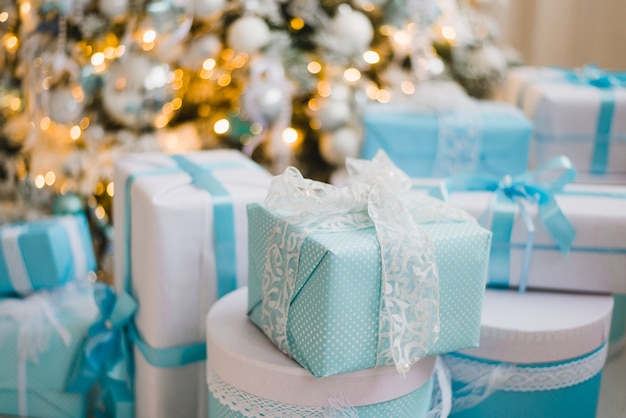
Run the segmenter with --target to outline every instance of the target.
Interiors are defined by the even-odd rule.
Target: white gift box
[[[608,295],[563,294],[546,292],[528,292],[523,294],[507,289],[487,289],[482,318],[480,347],[443,356],[444,364],[449,368],[453,388],[452,417],[463,418],[494,417],[522,418],[531,417],[542,417],[594,418],[597,409],[602,371],[606,358],[613,299]]]
[[[528,211],[533,221],[535,230],[527,277],[527,288],[535,288],[604,293],[626,293],[626,281],[623,276],[626,268],[626,187],[610,185],[591,185],[573,184],[554,194],[559,207],[574,229],[575,235],[568,254],[562,253],[542,223],[535,206],[529,206]],[[490,268],[488,285],[518,287],[522,276],[526,243],[528,238],[528,230],[519,210],[516,206],[508,251],[509,274],[507,283],[495,278]],[[494,192],[453,190],[448,195],[448,201],[479,219],[490,209]],[[438,187],[442,180],[414,179],[415,187],[432,191]],[[493,247],[490,262],[495,261]],[[491,230],[493,225],[485,225]]]
[[[587,83],[570,81],[577,73],[573,70],[544,67],[519,67],[509,72],[505,96],[506,100],[519,106],[535,125],[535,138],[531,162],[535,164],[540,164],[557,155],[567,155],[572,161],[579,171],[578,182],[622,183],[626,182],[626,83],[620,87],[600,88]],[[599,142],[609,141],[605,152]],[[594,160],[600,169],[594,173]]]
[[[248,272],[246,204],[263,200],[267,192],[271,176],[241,153],[230,149],[186,154],[183,162],[192,162],[194,177],[182,169],[180,161],[164,154],[139,154],[122,157],[115,164],[115,182],[117,189],[114,201],[115,243],[115,285],[118,290],[125,289],[137,300],[139,306],[135,318],[137,333],[145,345],[135,344],[135,413],[137,417],[193,417],[206,416],[205,361],[193,361],[197,355],[204,355],[205,330],[204,321],[211,305],[221,293],[246,284]],[[162,368],[159,350],[181,352],[181,348],[192,352],[191,359],[183,366],[170,358]],[[219,189],[219,193],[210,193],[201,187],[204,181]],[[220,268],[231,273],[225,282],[220,282],[226,274],[217,275]]]
[[[316,378],[276,348],[262,332],[246,318],[247,289],[243,288],[228,295],[215,304],[208,314],[206,322],[208,360],[207,375],[209,394],[209,417],[297,417],[360,416],[364,417],[387,416],[413,418],[425,417],[431,409],[435,362],[435,357],[428,357],[419,361],[403,377],[391,366],[356,371],[323,378]]]

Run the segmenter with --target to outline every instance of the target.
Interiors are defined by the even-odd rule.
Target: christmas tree
[[[488,97],[512,62],[511,54],[498,43],[497,28],[484,12],[489,4],[483,0],[232,0],[0,0],[0,70],[2,77],[0,100],[0,198],[12,203],[0,207],[0,223],[52,211],[60,213],[87,209],[94,224],[100,226],[104,243],[111,225],[112,171],[114,158],[129,152],[159,151],[171,153],[226,147],[240,149],[275,173],[295,164],[305,176],[326,181],[347,156],[358,156],[361,138],[360,111],[368,101],[388,102],[398,95],[412,95],[418,82],[434,78],[456,79],[474,97]]]

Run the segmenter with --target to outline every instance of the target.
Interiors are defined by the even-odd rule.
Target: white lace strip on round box
[[[602,370],[606,360],[613,301],[612,296],[534,292],[519,293],[513,290],[487,289],[485,297],[481,326],[480,347],[442,356],[451,376],[453,392],[452,417],[461,418],[496,417],[519,418],[595,418],[598,403]]]
[[[433,388],[435,377],[435,357],[428,357],[420,361],[403,377],[391,366],[346,373],[320,379],[315,377],[276,348],[262,332],[250,322],[246,315],[247,297],[247,288],[242,288],[220,299],[209,312],[207,319],[207,373],[209,396],[209,418],[252,417],[373,417],[424,418],[446,416],[433,408]]]

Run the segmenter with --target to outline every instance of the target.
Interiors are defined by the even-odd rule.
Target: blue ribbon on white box
[[[578,70],[559,67],[556,69],[562,72],[562,79],[551,78],[546,82],[565,82],[577,85],[585,85],[596,87],[600,95],[601,102],[598,114],[593,151],[591,161],[591,173],[600,175],[606,173],[609,158],[611,130],[615,108],[615,88],[626,88],[626,72],[611,72],[605,71],[593,64],[589,64]],[[526,91],[529,85],[529,81],[523,83],[518,93],[517,100],[518,107],[523,108],[524,99]]]
[[[479,221],[484,225],[488,218],[491,217],[491,229],[493,233],[490,261],[490,281],[504,285],[508,285],[510,270],[510,241],[515,217],[518,209],[528,231],[519,286],[519,292],[525,292],[533,244],[535,228],[531,217],[526,209],[526,205],[537,205],[541,221],[561,251],[566,255],[575,237],[575,230],[559,207],[554,195],[575,179],[576,171],[567,157],[559,156],[536,169],[515,177],[507,176],[501,179],[487,176],[462,176],[446,179],[440,185],[439,190],[433,193],[447,201],[450,191],[488,191],[494,193],[491,202]],[[552,181],[539,181],[540,177],[551,172],[559,173]]]

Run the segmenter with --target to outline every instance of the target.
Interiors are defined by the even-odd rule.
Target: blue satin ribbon
[[[100,318],[88,329],[88,337],[81,355],[81,359],[72,379],[66,388],[67,392],[86,394],[95,382],[104,377],[102,373],[106,373],[106,378],[125,383],[132,389],[133,364],[125,329],[130,323],[137,309],[137,304],[131,296],[123,292],[117,295],[112,288],[102,283],[96,283],[94,290],[94,296],[96,304],[100,311]]]
[[[540,220],[562,252],[567,254],[575,237],[575,230],[559,207],[554,196],[555,192],[561,191],[565,185],[573,181],[577,173],[567,157],[559,156],[534,170],[515,177],[507,176],[503,179],[484,176],[465,176],[449,178],[441,182],[438,193],[445,201],[451,191],[486,191],[494,193],[492,201],[480,220],[483,225],[491,216],[492,246],[490,257],[490,283],[508,286],[510,274],[510,241],[516,213],[518,209],[527,229],[528,233],[518,291],[524,292],[526,288],[528,272],[533,245],[535,229],[532,218],[527,212],[526,205],[537,205]],[[559,173],[557,177],[547,181],[539,181],[540,177],[555,171]]]
[[[611,131],[613,117],[615,110],[615,97],[614,88],[626,87],[626,73],[613,72],[609,72],[602,70],[597,66],[593,64],[589,64],[578,70],[559,67],[557,69],[563,73],[563,80],[570,83],[580,85],[589,85],[597,88],[599,92],[601,100],[597,121],[593,152],[590,164],[592,174],[601,175],[606,173],[609,158]],[[529,84],[523,83],[518,94],[517,103],[521,109],[523,106],[523,99]]]

